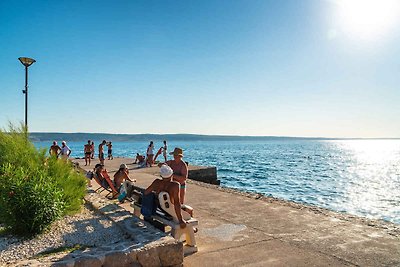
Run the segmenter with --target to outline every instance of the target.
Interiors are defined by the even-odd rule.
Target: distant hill
[[[60,140],[84,142],[90,139],[95,141],[104,140],[109,140],[115,142],[117,142],[150,141],[148,140],[160,141],[164,140],[173,141],[177,140],[178,141],[242,141],[247,140],[251,141],[260,140],[321,140],[329,140],[329,138],[313,138],[291,137],[265,136],[237,136],[215,135],[180,134],[117,134],[95,133],[57,133],[35,132],[30,133],[31,141],[51,141],[55,140],[60,141]]]
[[[187,134],[118,134],[96,133],[57,133],[37,132],[33,132],[29,134],[32,141],[51,141],[55,140],[58,141],[62,140],[69,141],[85,142],[90,139],[98,142],[102,140],[117,142],[124,142],[147,141],[151,140],[156,141],[168,140],[169,141],[247,141],[285,140],[355,140],[360,139],[364,140],[375,139],[388,139],[399,140],[399,138],[324,138],[320,137],[316,138],[312,137],[292,137],[270,136],[240,136],[218,135],[209,135]]]

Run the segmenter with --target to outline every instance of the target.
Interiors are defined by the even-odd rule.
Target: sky
[[[36,132],[157,133],[178,133],[267,136],[336,137],[400,137],[400,0],[277,0],[159,1],[85,0],[35,1],[1,0],[0,8],[0,128],[6,128],[9,122],[16,124],[24,121],[24,66],[18,61],[18,57],[30,57],[38,61],[29,67],[28,121],[29,131]]]

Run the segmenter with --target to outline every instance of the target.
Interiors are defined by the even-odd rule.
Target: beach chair
[[[95,192],[100,193],[107,191],[106,197],[108,197],[111,193],[112,195],[111,199],[112,198],[116,198],[117,197],[119,193],[116,189],[114,184],[107,172],[108,171],[104,170],[102,172],[102,177],[103,175],[104,179],[100,178],[94,173],[93,177],[95,180],[100,186],[99,188],[95,190]]]

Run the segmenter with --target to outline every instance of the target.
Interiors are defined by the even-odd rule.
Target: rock
[[[152,248],[145,249],[138,251],[137,255],[138,261],[142,266],[151,267],[158,267],[162,265],[158,256],[157,249],[156,247],[152,247]]]
[[[160,261],[162,266],[170,266],[181,265],[184,257],[183,246],[182,242],[175,242],[175,244],[173,244],[169,243],[168,246],[161,246],[157,248]]]
[[[127,253],[116,251],[108,253],[105,256],[104,265],[102,266],[107,267],[129,267],[131,264],[132,263],[131,258],[128,253]]]
[[[104,264],[103,263],[99,258],[90,256],[84,256],[75,260],[75,264],[74,267],[100,267]]]
[[[66,261],[61,261],[53,263],[51,266],[54,267],[74,267],[75,263],[75,261],[73,260],[64,260]]]

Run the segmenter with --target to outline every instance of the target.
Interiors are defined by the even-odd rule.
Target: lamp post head
[[[18,58],[21,63],[26,67],[28,67],[34,63],[36,62],[36,60],[26,57],[20,57]]]

